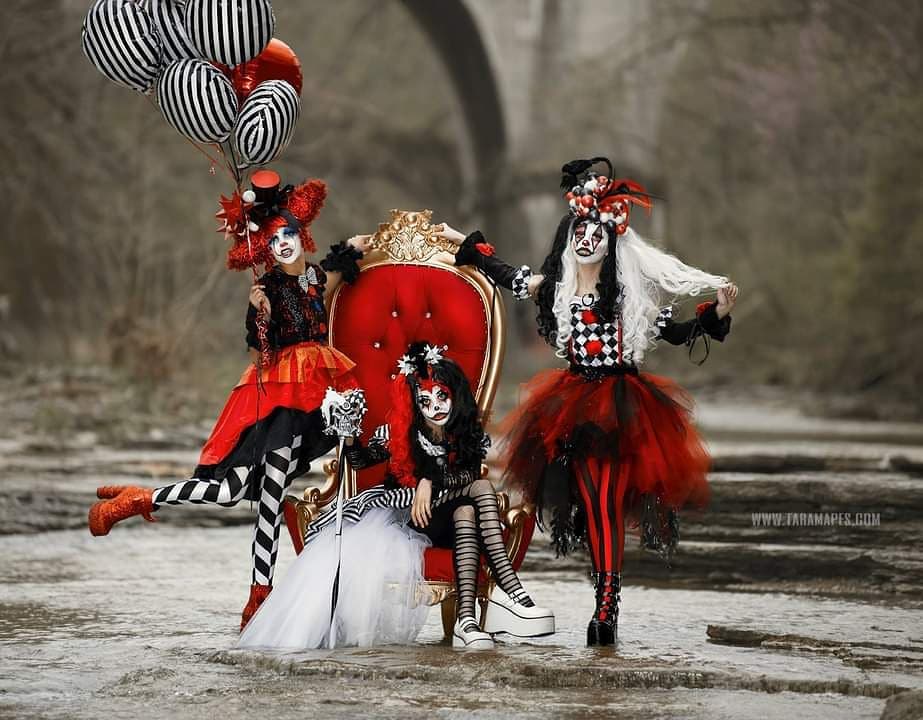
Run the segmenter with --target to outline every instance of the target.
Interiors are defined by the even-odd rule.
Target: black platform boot
[[[592,575],[596,588],[596,611],[587,628],[587,646],[613,645],[617,637],[617,627],[620,596],[620,574],[608,572],[592,573]]]

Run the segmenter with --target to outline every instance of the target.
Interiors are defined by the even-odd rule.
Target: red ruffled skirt
[[[562,502],[548,499],[551,494],[561,498],[561,488],[552,488],[553,466],[569,468],[587,458],[607,460],[626,474],[628,484],[623,511],[635,522],[640,518],[644,496],[656,498],[660,507],[669,510],[689,505],[703,507],[710,497],[707,479],[710,457],[692,421],[692,400],[688,393],[670,379],[646,373],[609,374],[595,379],[567,370],[558,369],[541,372],[523,386],[529,397],[501,422],[501,450],[507,485],[521,490],[526,498],[545,508]],[[572,470],[557,474],[560,482],[568,482]],[[576,494],[570,492],[570,503],[576,503]]]
[[[218,466],[235,448],[246,430],[279,408],[287,408],[310,413],[318,409],[329,386],[341,392],[358,386],[352,372],[355,365],[346,355],[327,345],[315,342],[306,342],[286,347],[279,351],[273,364],[263,370],[261,386],[257,385],[257,368],[251,364],[243,374],[230,396],[201,452],[199,466]]]

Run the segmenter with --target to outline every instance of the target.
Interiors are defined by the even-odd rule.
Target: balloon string
[[[212,168],[212,174],[214,174],[213,170],[220,162],[217,158],[206,152],[203,147],[181,133],[181,135],[189,144],[210,161]],[[145,99],[155,108],[158,107],[150,95],[144,95]],[[232,173],[230,168],[228,167],[229,176],[239,185],[239,179]],[[227,161],[224,162],[227,166]]]
[[[224,164],[239,193],[241,190],[241,183],[242,177],[233,159],[233,151],[229,142],[228,145],[228,151],[232,158],[229,160],[222,143],[215,143],[214,146],[218,151],[224,160]]]
[[[259,349],[257,361],[257,390],[265,392],[262,382],[262,371],[272,363],[272,355],[268,339],[268,321],[265,311],[262,307],[258,309],[256,320]],[[254,285],[258,282],[259,278],[256,264],[253,255],[249,224],[249,220],[245,219],[245,234],[251,262],[250,267]]]

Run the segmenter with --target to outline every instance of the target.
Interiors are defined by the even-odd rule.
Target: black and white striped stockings
[[[268,451],[257,466],[240,466],[231,468],[222,480],[210,480],[192,479],[156,489],[153,494],[154,510],[160,505],[199,504],[217,504],[227,507],[234,506],[247,495],[252,483],[262,477],[262,485],[258,505],[258,513],[252,545],[252,580],[254,584],[271,585],[277,556],[282,517],[282,505],[284,494],[294,478],[297,466],[302,438],[299,434],[293,438],[291,445]]]
[[[452,514],[455,532],[455,541],[453,559],[456,577],[457,601],[457,614],[459,619],[475,617],[475,604],[481,552],[485,555],[494,580],[500,588],[516,602],[529,607],[533,606],[533,602],[523,588],[511,564],[504,545],[497,498],[492,485],[488,480],[479,479],[462,488],[442,494],[434,502],[434,506],[450,502],[457,505]]]

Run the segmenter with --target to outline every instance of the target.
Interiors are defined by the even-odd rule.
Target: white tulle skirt
[[[423,553],[431,541],[403,524],[407,511],[384,508],[368,510],[356,524],[343,523],[342,557],[336,618],[336,646],[368,646],[386,644],[407,644],[413,642],[426,620],[428,606],[421,603],[423,578]],[[330,525],[311,541],[296,559],[283,579],[273,590],[241,634],[237,648],[299,650],[328,647],[332,589],[336,567],[334,527]]]

